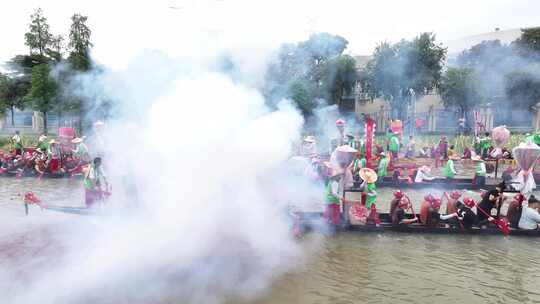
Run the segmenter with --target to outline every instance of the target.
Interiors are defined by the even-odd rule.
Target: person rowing
[[[391,214],[391,217],[392,225],[395,226],[407,225],[418,221],[417,217],[411,218],[413,219],[407,218],[406,217],[406,210],[411,209],[412,211],[412,206],[410,201],[409,200],[406,196],[403,196],[399,201],[396,207]]]
[[[479,211],[478,215],[479,226],[485,226],[489,220],[489,216],[492,214],[492,210],[496,208],[496,217],[500,216],[500,209],[504,200],[503,191],[505,188],[505,183],[503,182],[498,184],[495,189],[491,190],[484,194],[480,203],[478,207],[485,211],[487,214]]]
[[[87,164],[91,161],[88,148],[84,142],[84,138],[74,138],[71,142],[76,145],[76,148],[72,150],[73,155],[79,160],[79,165]]]
[[[87,169],[84,176],[85,198],[85,204],[87,208],[92,208],[97,201],[102,199],[107,190],[109,186],[106,177],[105,173],[102,166],[102,161],[100,157],[95,157],[91,165]]]
[[[473,199],[466,197],[463,199],[463,203],[459,202],[457,204],[457,209],[455,213],[440,216],[440,220],[445,220],[456,219],[459,226],[465,229],[471,229],[477,222],[477,214],[472,210],[476,205]]]
[[[447,201],[446,209],[446,213],[449,214],[455,213],[457,211],[458,207],[457,205],[459,201],[458,201],[461,196],[461,192],[456,190],[455,190],[449,193],[445,192],[443,197],[446,197]]]
[[[425,196],[420,208],[420,222],[424,225],[430,227],[438,227],[440,220],[440,216],[439,212],[441,205],[441,200],[434,197],[430,194]]]
[[[38,138],[38,142],[36,148],[36,149],[40,149],[43,151],[47,151],[48,147],[49,147],[47,134],[44,131]]]
[[[523,202],[525,201],[525,197],[523,194],[519,193],[514,196],[508,207],[506,216],[508,220],[508,222],[511,228],[518,228],[520,219],[522,214],[523,206]]]
[[[518,226],[520,229],[527,230],[534,230],[539,229],[540,219],[539,208],[540,210],[540,200],[536,199],[535,195],[530,195],[527,206],[522,207],[522,211]]]
[[[375,184],[378,178],[377,173],[373,170],[369,168],[362,168],[359,172],[360,177],[364,182],[364,192],[366,196],[366,207],[369,213],[368,218],[372,220],[376,225],[380,225],[380,220],[376,208],[377,193]]]
[[[436,177],[431,175],[431,168],[425,165],[424,165],[417,169],[414,181],[416,183],[421,183],[427,180],[428,181],[434,180]]]
[[[55,173],[61,170],[61,151],[59,146],[57,142],[53,139],[49,141],[49,145],[47,153],[48,157],[48,164],[47,168],[50,173]]]
[[[397,207],[400,201],[405,195],[405,193],[400,190],[398,190],[393,192],[394,199],[391,201],[390,205],[390,209],[389,214],[392,215]]]

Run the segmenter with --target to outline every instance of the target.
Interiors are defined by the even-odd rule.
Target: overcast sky
[[[160,49],[172,54],[183,52],[187,45],[199,44],[204,45],[210,41],[218,41],[222,44],[238,46],[246,45],[264,48],[275,46],[284,41],[296,41],[304,39],[313,31],[325,31],[343,36],[350,42],[348,52],[355,54],[370,54],[377,43],[385,40],[393,42],[403,38],[410,38],[425,30],[435,32],[439,40],[443,42],[471,35],[493,31],[498,26],[501,30],[540,25],[540,0],[458,0],[446,1],[424,0],[325,1],[303,0],[201,0],[197,1],[167,0],[138,1],[90,0],[36,0],[10,1],[4,0],[0,6],[0,61],[4,61],[16,54],[28,52],[24,44],[24,34],[28,27],[29,17],[35,8],[42,7],[54,34],[68,35],[71,14],[78,12],[89,16],[89,25],[93,31],[92,40],[94,44],[93,57],[100,62],[112,66],[120,67],[142,49]],[[213,44],[206,44],[210,50]]]

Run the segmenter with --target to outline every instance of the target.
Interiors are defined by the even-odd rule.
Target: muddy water
[[[286,275],[277,278],[269,290],[256,298],[245,301],[235,300],[231,303],[279,304],[284,303],[540,303],[540,239],[496,236],[485,237],[479,236],[414,235],[398,234],[359,234],[345,233],[333,237],[309,236],[301,242],[306,248],[306,257],[297,269]],[[31,189],[43,201],[60,205],[77,206],[82,205],[83,194],[80,180],[48,179],[39,182],[34,179],[0,179],[0,212],[9,211],[24,219],[20,195]],[[379,188],[379,209],[386,210],[393,191]],[[438,197],[443,192],[432,189],[427,191],[408,191],[411,198],[417,205],[422,196],[429,192]],[[318,238],[315,246],[309,240]],[[467,195],[478,197],[478,193],[468,193]],[[182,299],[177,300],[169,303],[183,303]],[[0,262],[4,268],[8,264]]]

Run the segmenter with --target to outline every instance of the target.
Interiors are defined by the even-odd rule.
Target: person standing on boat
[[[476,163],[475,168],[475,174],[473,179],[473,183],[476,185],[482,185],[482,186],[486,184],[486,168],[484,160],[478,155],[476,155],[471,158],[471,160]]]
[[[21,136],[20,138],[20,133],[17,129],[11,139],[11,141],[12,147],[16,155],[22,155],[23,148]]]
[[[49,146],[47,142],[47,140],[48,138],[46,133],[42,133],[38,138],[38,142],[36,148],[36,149],[40,149],[42,151],[47,151]]]
[[[88,168],[84,175],[85,199],[85,204],[87,208],[91,207],[99,200],[103,198],[104,193],[108,188],[108,184],[105,173],[102,167],[102,161],[100,157],[96,157]]]
[[[76,138],[71,141],[71,142],[76,145],[76,148],[72,150],[72,151],[74,155],[79,161],[80,165],[89,163],[91,159],[90,158],[88,147],[86,145],[83,138]]]
[[[387,175],[387,170],[389,163],[389,161],[385,153],[384,152],[380,154],[380,159],[379,161],[377,174],[380,181],[383,181],[384,177],[388,176]]]
[[[444,160],[448,158],[448,143],[447,138],[446,136],[442,136],[440,140],[438,145],[439,157],[441,157],[442,160]]]
[[[484,160],[485,159],[489,156],[489,150],[491,146],[491,142],[490,133],[488,132],[486,132],[484,136],[480,140],[481,156]]]
[[[314,136],[306,136],[303,140],[301,147],[301,150],[299,154],[302,156],[309,157],[316,157],[318,153],[317,152],[316,140]]]
[[[336,140],[335,147],[332,147],[332,150],[333,149],[338,146],[346,145],[348,141],[348,138],[345,133],[345,121],[342,119],[337,119],[335,125],[336,123],[336,127],[338,130],[338,136]]]
[[[48,159],[48,165],[47,167],[50,173],[55,173],[61,169],[61,151],[59,146],[57,142],[53,139],[49,141],[49,146],[47,151]]]
[[[536,199],[537,198],[532,194],[528,201],[528,205],[523,207],[518,227],[525,230],[534,230],[539,228],[540,220],[540,216],[539,212],[540,206],[540,200]]]
[[[369,213],[368,218],[374,221],[377,226],[380,222],[380,220],[376,208],[376,204],[377,194],[375,182],[376,182],[378,178],[377,173],[373,170],[369,168],[362,168],[359,173],[360,177],[365,183],[364,193],[366,194],[366,207]]]
[[[325,203],[324,218],[329,224],[334,225],[340,225],[340,206],[342,201],[339,195],[339,181],[342,175],[334,171],[331,176],[328,180],[326,184],[325,191]]]
[[[394,132],[390,138],[389,147],[389,152],[390,150],[392,160],[394,160],[398,158],[399,148],[400,145],[397,132]]]
[[[454,155],[450,157],[449,157],[447,162],[444,168],[443,169],[443,175],[448,179],[454,179],[457,172],[455,169],[455,166],[454,161],[459,160],[459,157]]]

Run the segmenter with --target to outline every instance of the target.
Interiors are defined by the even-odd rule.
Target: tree
[[[63,57],[64,44],[64,37],[60,35],[56,36],[53,36],[51,39],[50,47],[47,51],[47,55],[53,60],[56,62],[58,62],[62,61]]]
[[[450,67],[443,75],[440,87],[440,93],[444,106],[448,109],[455,108],[459,109],[461,115],[464,118],[475,105],[483,101],[480,91],[480,85],[476,74],[474,70],[469,68],[454,68]]]
[[[410,89],[414,90],[417,96],[437,88],[440,82],[443,64],[446,57],[446,49],[440,45],[435,43],[435,35],[431,33],[423,33],[411,41],[403,40],[395,44],[381,43],[376,47],[373,58],[367,65],[363,72],[362,81],[364,88],[372,98],[381,97],[388,102],[397,117],[403,119],[406,112],[405,108],[410,99]]]
[[[540,54],[540,27],[535,27],[533,28],[521,29],[521,35],[519,39],[515,41],[515,44],[522,49],[536,53],[536,55]]]
[[[311,97],[307,88],[307,84],[299,80],[291,82],[289,90],[290,97],[294,102],[297,107],[302,113],[304,116],[308,116],[312,114],[315,106],[312,97]]]
[[[78,14],[72,15],[72,23],[69,38],[70,39],[68,47],[70,48],[70,54],[68,59],[74,69],[81,71],[86,71],[90,69],[91,63],[89,56],[89,50],[92,46],[92,43],[90,41],[91,32],[90,28],[86,24],[88,17]]]
[[[47,113],[55,108],[56,95],[57,91],[57,85],[53,78],[50,75],[50,67],[46,64],[41,64],[36,66],[32,69],[31,88],[27,97],[32,103],[34,109],[40,111],[44,117],[44,129],[47,130]]]
[[[19,77],[11,78],[5,75],[0,75],[0,112],[5,113],[5,109],[9,109],[11,114],[11,125],[14,126],[14,112],[15,108],[22,110],[26,107],[24,97],[28,92],[30,88],[30,83],[26,77]]]
[[[312,99],[318,98],[329,99],[333,104],[336,100],[338,93],[348,89],[353,78],[347,65],[352,57],[342,61],[338,60],[348,44],[346,38],[326,33],[318,33],[310,36],[308,40],[293,44],[283,44],[279,49],[274,59],[269,63],[265,78],[264,94],[270,105],[285,97],[291,97],[299,92],[300,87],[307,91],[307,96]],[[315,103],[311,101],[303,105],[314,107]],[[311,110],[303,109],[304,114],[311,113]],[[293,95],[292,89],[296,90]]]
[[[511,101],[513,107],[524,107],[530,109],[538,103],[540,103],[540,75],[526,70],[521,70],[519,71],[511,72],[505,76],[505,89],[506,97]],[[536,69],[540,68],[537,64]]]
[[[356,62],[354,58],[348,55],[342,55],[332,59],[327,62],[324,74],[325,78],[324,79],[325,88],[329,95],[329,101],[334,104],[340,104],[344,95],[348,95],[352,93],[355,87],[358,77],[356,66]]]
[[[38,8],[31,16],[31,21],[29,25],[29,31],[25,35],[25,43],[30,49],[30,54],[34,54],[36,51],[40,56],[45,56],[51,44],[53,37],[49,31],[49,26],[41,8]]]

